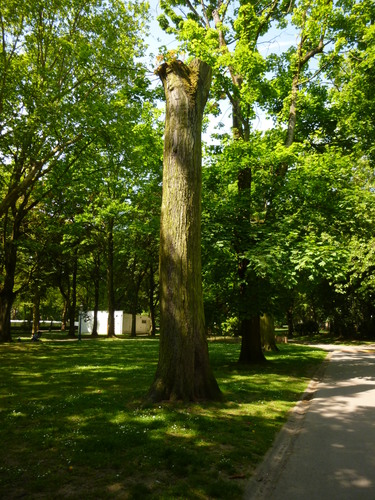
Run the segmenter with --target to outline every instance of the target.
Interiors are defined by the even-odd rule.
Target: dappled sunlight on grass
[[[27,343],[0,345],[0,417],[2,422],[0,460],[0,496],[8,497],[46,495],[50,497],[101,498],[119,497],[182,498],[241,498],[243,487],[285,420],[287,413],[304,389],[313,369],[326,354],[306,347],[287,346],[278,354],[267,355],[270,361],[263,367],[245,367],[237,364],[239,345],[235,343],[210,342],[210,353],[214,370],[224,396],[224,402],[199,404],[169,403],[143,407],[143,399],[153,379],[158,357],[158,340],[145,338],[114,341],[43,341],[37,344]]]

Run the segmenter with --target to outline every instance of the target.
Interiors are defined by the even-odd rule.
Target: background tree
[[[161,326],[159,360],[155,379],[149,391],[149,398],[154,401],[165,400],[180,400],[215,399],[220,398],[220,391],[209,364],[208,349],[205,333],[201,273],[201,136],[203,113],[211,84],[211,70],[208,65],[196,59],[187,66],[177,59],[159,67],[157,71],[163,83],[166,99],[166,117],[164,147],[163,182],[163,191],[161,219],[160,257]]]
[[[144,13],[144,4],[128,5],[118,2],[104,6],[98,1],[73,3],[67,0],[56,4],[42,5],[38,2],[32,2],[26,6],[21,2],[11,2],[1,9],[2,42],[0,60],[2,78],[0,84],[0,110],[1,192],[0,215],[2,227],[2,280],[0,294],[0,340],[10,340],[10,312],[14,297],[14,278],[17,261],[17,241],[21,238],[25,218],[51,190],[58,189],[61,179],[72,166],[76,165],[82,152],[95,141],[108,105],[111,101],[116,87],[132,86],[142,72],[134,63],[134,56],[139,54],[142,43],[139,34]]]
[[[251,362],[263,359],[259,343],[250,341],[259,339],[259,314],[270,306],[267,291],[273,287],[280,268],[276,263],[289,263],[290,254],[284,247],[283,260],[277,257],[268,243],[272,232],[278,233],[283,211],[275,214],[273,202],[275,196],[282,198],[288,190],[287,169],[299,165],[298,155],[312,155],[310,164],[320,171],[314,153],[328,154],[324,145],[338,143],[335,128],[338,122],[336,112],[329,98],[330,89],[322,79],[334,71],[336,75],[344,74],[342,62],[348,43],[358,47],[365,27],[371,18],[371,8],[367,3],[345,2],[340,6],[327,2],[314,1],[309,3],[301,2],[286,5],[281,2],[266,6],[259,1],[256,6],[251,2],[244,2],[235,9],[236,3],[178,3],[179,10],[175,9],[176,2],[163,2],[164,14],[160,19],[161,24],[169,33],[174,33],[188,51],[211,63],[214,69],[214,89],[218,98],[223,91],[231,102],[236,145],[230,143],[225,162],[229,161],[237,172],[237,185],[231,185],[238,198],[237,205],[243,221],[242,228],[232,222],[228,229],[230,234],[233,227],[237,227],[237,237],[230,238],[238,256],[240,301],[238,305],[243,341],[240,359]],[[279,92],[276,100],[265,81],[259,84],[259,78],[267,67],[257,51],[259,39],[275,19],[284,27],[290,12],[292,25],[300,32],[298,45],[279,58],[272,56],[269,62],[285,60],[285,74],[278,66],[274,76],[273,89]],[[251,133],[250,122],[256,101],[270,109],[277,102],[275,121],[285,125],[263,139]],[[351,16],[361,14],[361,21],[357,21],[359,35],[349,28]],[[289,289],[291,298],[296,295],[279,273],[279,288],[285,292]],[[266,141],[274,150],[271,161],[261,150]],[[291,148],[296,141],[302,143],[308,139],[314,148]],[[327,157],[334,157],[339,170],[342,159],[333,150]],[[324,234],[320,233],[315,241],[325,245]],[[302,254],[309,260],[308,240]],[[338,245],[347,245],[348,238],[341,238]],[[338,209],[335,216],[340,222],[342,213]],[[277,258],[273,261],[267,258],[265,252]],[[316,251],[316,245],[311,241],[311,252]],[[285,268],[294,273],[292,265]],[[256,149],[250,152],[248,143]],[[312,60],[315,56],[319,57],[318,63]],[[219,239],[220,246],[227,239]],[[237,41],[230,50],[232,40]],[[270,267],[264,267],[267,259]],[[216,157],[217,148],[213,148]]]

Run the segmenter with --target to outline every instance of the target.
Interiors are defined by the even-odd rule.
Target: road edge
[[[268,498],[273,490],[277,480],[282,472],[287,460],[293,449],[294,443],[302,427],[304,419],[311,401],[314,397],[320,383],[324,376],[327,366],[331,359],[333,352],[330,351],[315,372],[306,389],[297,403],[290,411],[287,421],[277,435],[273,444],[266,454],[263,460],[256,469],[245,489],[244,500],[262,500]]]

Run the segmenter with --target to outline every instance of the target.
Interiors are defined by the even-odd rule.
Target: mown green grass
[[[133,498],[183,499],[241,498],[245,485],[284,422],[288,411],[298,399],[315,369],[325,356],[323,351],[296,345],[282,345],[280,353],[267,355],[269,362],[263,366],[250,368],[237,365],[240,344],[233,342],[210,342],[211,361],[224,396],[223,403],[143,405],[143,398],[154,377],[158,354],[158,339],[138,339],[63,341],[45,340],[37,343],[25,341],[0,346],[0,497],[9,499],[23,496],[27,498]]]

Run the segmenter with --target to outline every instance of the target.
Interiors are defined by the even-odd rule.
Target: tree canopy
[[[9,323],[12,304],[18,292],[14,285],[20,241],[27,236],[28,220],[50,199],[55,206],[49,214],[53,216],[57,204],[66,204],[61,216],[73,222],[75,236],[66,241],[74,252],[81,237],[77,232],[76,220],[86,204],[93,173],[93,164],[104,163],[111,153],[109,145],[120,141],[118,130],[122,129],[121,139],[134,137],[134,127],[142,122],[142,101],[147,90],[145,70],[139,61],[144,49],[143,37],[146,11],[144,3],[135,4],[119,2],[83,1],[68,1],[45,4],[35,1],[27,5],[19,1],[9,2],[1,8],[2,45],[1,50],[0,116],[1,188],[0,216],[2,225],[2,246],[1,259],[2,277],[0,293],[0,338],[9,339]],[[86,185],[82,190],[77,187],[78,176],[86,177]],[[126,156],[126,147],[116,154],[122,161]],[[29,284],[27,280],[20,283],[20,290]],[[105,174],[98,182],[105,182]],[[106,165],[107,172],[112,165]],[[75,313],[73,306],[72,319]]]
[[[204,146],[202,176],[202,280],[206,332],[235,334],[258,340],[247,344],[242,359],[248,362],[262,359],[260,350],[254,359],[248,352],[260,347],[260,317],[265,313],[282,325],[288,322],[290,333],[301,322],[330,323],[331,329],[342,335],[374,336],[374,98],[374,4],[371,0],[311,1],[282,1],[161,0],[160,26],[180,44],[173,52],[161,46],[157,66],[180,64],[187,67],[195,57],[212,69],[212,81],[203,126],[212,133],[212,116],[221,123]],[[164,131],[160,111],[161,90],[152,85],[144,61],[148,6],[142,2],[64,0],[45,4],[33,0],[27,5],[15,0],[1,4],[0,103],[0,213],[1,235],[0,264],[0,340],[10,340],[10,318],[33,314],[62,317],[73,333],[79,304],[91,309],[124,309],[131,313],[152,312],[155,333],[158,323],[159,237],[162,190],[162,148]],[[266,130],[256,130],[256,116],[262,114],[274,124]],[[294,41],[286,46],[280,43],[284,32],[290,32]],[[113,322],[107,333],[114,334]]]

